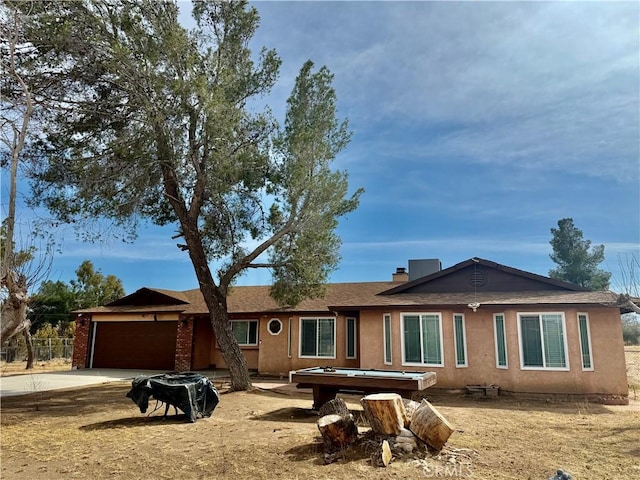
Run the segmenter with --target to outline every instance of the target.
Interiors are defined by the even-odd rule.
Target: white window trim
[[[267,326],[267,330],[271,335],[275,336],[279,335],[282,331],[283,329],[283,325],[282,321],[278,318],[272,318],[268,321]],[[280,327],[277,333],[272,332],[270,326],[272,322],[276,322],[278,323]]]
[[[230,320],[230,322],[245,322],[250,323],[252,322],[256,323],[256,343],[239,343],[240,348],[241,347],[253,347],[258,346],[259,342],[259,321],[255,319],[232,319],[234,320]],[[248,330],[248,334],[249,332],[251,330]]]
[[[442,316],[442,312],[401,312],[401,355],[402,353],[401,364],[404,366],[422,366],[444,367],[444,359],[445,355],[444,350],[443,333]],[[405,362],[405,346],[404,323],[405,316],[417,316],[428,315],[437,315],[439,320],[440,357],[440,363],[435,364],[433,363],[426,363],[422,362],[418,363],[414,362]],[[424,360],[424,352],[422,349],[422,323],[420,320],[421,352],[421,356]]]
[[[288,328],[287,349],[287,354],[288,358],[292,358],[292,327],[293,319],[289,316],[288,323]]]
[[[503,369],[508,369],[509,362],[508,359],[507,334],[506,331],[506,317],[504,313],[497,313],[493,315],[494,333],[494,342],[495,352],[496,368]],[[506,363],[504,366],[499,364],[498,334],[497,327],[497,317],[502,317],[503,329],[503,338],[505,353],[505,359]]]
[[[392,353],[393,349],[392,344],[392,317],[390,313],[388,313],[383,315],[383,361],[385,365],[393,365],[393,358]],[[389,338],[389,351],[387,351],[387,347],[386,336],[388,332]],[[389,330],[387,333],[386,322],[387,316],[389,319]],[[391,359],[389,362],[387,359],[387,357]]]
[[[570,371],[567,337],[566,321],[564,312],[518,312],[517,315],[518,340],[520,359],[520,370],[543,371]],[[532,316],[534,315],[538,316],[540,323],[542,315],[560,315],[563,329],[563,341],[566,367],[545,367],[546,359],[544,355],[544,337],[542,325],[540,325],[543,366],[542,367],[534,366],[525,366],[524,362],[523,345],[521,333],[521,316]]]
[[[299,341],[298,358],[332,359],[336,359],[336,317],[299,317]],[[303,320],[315,320],[317,321],[321,319],[333,320],[333,354],[330,356],[322,356],[314,355],[316,356],[302,355],[301,351],[302,347],[302,328]],[[318,350],[318,344],[316,343],[316,353]],[[318,342],[320,337],[317,337],[316,342]],[[317,330],[317,323],[316,328]]]
[[[583,371],[594,371],[594,364],[592,344],[590,330],[590,322],[589,315],[585,312],[578,312],[576,318],[578,329],[578,333],[580,349],[580,362]],[[591,367],[585,368],[582,358],[582,338],[580,328],[580,316],[584,316],[586,319],[587,337],[589,352]]]
[[[357,322],[355,317],[347,317],[345,320],[345,359],[356,359],[357,357],[358,342],[357,341]],[[354,344],[354,355],[350,356],[348,355],[349,347],[349,322],[352,319],[354,327],[353,333],[354,331],[354,336],[353,340]]]
[[[468,368],[467,343],[466,322],[464,314],[460,313],[454,313],[452,318],[453,324],[455,361],[456,368]],[[464,364],[458,364],[458,347],[456,325],[456,317],[458,316],[462,318],[463,347],[464,359]]]

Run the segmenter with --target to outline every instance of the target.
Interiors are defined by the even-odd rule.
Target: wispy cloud
[[[264,39],[274,41],[290,60],[306,55],[330,66],[335,71],[340,103],[351,118],[356,134],[366,135],[370,150],[426,160],[448,157],[455,162],[505,166],[527,170],[568,172],[625,182],[638,180],[639,134],[639,4],[633,3],[583,2],[367,2],[325,3],[278,5],[258,3],[270,22],[275,12],[286,17],[291,28],[284,32],[269,32]],[[407,128],[419,135],[413,142],[398,143],[399,128]],[[384,136],[384,129],[392,124],[392,135]],[[368,136],[369,129],[378,132],[374,139]],[[368,169],[367,155],[360,156]]]

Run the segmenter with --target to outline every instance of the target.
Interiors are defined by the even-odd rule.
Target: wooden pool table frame
[[[422,391],[435,384],[437,379],[435,372],[406,372],[391,370],[357,369],[349,368],[335,368],[335,371],[327,371],[321,368],[316,367],[294,371],[291,375],[291,383],[297,383],[297,388],[312,388],[314,402],[313,407],[316,411],[326,402],[333,399],[338,392],[349,393],[378,393],[382,392],[397,393],[406,398],[411,398],[414,393]],[[376,372],[376,375],[367,375],[367,372]],[[341,371],[354,372],[347,374],[341,373]]]

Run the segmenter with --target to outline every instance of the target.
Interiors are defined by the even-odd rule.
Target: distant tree
[[[591,246],[591,240],[583,240],[583,232],[574,226],[573,218],[565,218],[558,221],[558,228],[551,228],[552,238],[550,242],[554,252],[549,257],[559,266],[549,271],[549,276],[552,278],[573,283],[592,290],[605,290],[609,288],[610,273],[596,268],[604,259],[604,245]]]
[[[125,296],[125,291],[120,279],[113,275],[104,276],[100,271],[96,271],[91,261],[85,259],[76,271],[76,279],[70,281],[71,289],[75,297],[74,299],[75,303],[74,309],[79,309],[97,306],[109,303]]]
[[[29,304],[29,318],[32,326],[32,330],[40,328],[46,324],[57,325],[64,325],[70,322],[72,311],[78,307],[77,295],[75,294],[67,283],[60,281],[43,281],[37,292],[30,297]]]
[[[640,306],[636,303],[640,301],[640,257],[634,253],[626,254],[624,260],[619,254],[618,258],[620,277],[617,282],[616,287],[621,292],[618,298],[618,303],[622,308],[626,309],[635,314],[628,317],[632,320],[638,320],[638,315],[640,315]],[[629,325],[633,330],[633,321]]]
[[[40,329],[47,324],[51,324],[57,328],[63,337],[68,330],[72,311],[74,310],[102,305],[123,297],[125,293],[121,280],[113,275],[104,276],[100,271],[96,271],[91,261],[85,259],[76,271],[76,279],[70,281],[70,285],[61,281],[46,281],[41,284],[37,292],[31,298],[29,304],[30,311],[29,315],[33,330]]]
[[[636,314],[630,313],[628,314],[622,315],[622,327],[623,339],[626,345],[640,345],[640,317]]]
[[[46,160],[34,174],[34,197],[62,220],[79,224],[88,219],[107,218],[132,232],[142,218],[160,225],[176,224],[181,249],[188,253],[210,315],[216,341],[230,370],[232,390],[251,388],[247,363],[228,322],[227,296],[236,278],[249,268],[271,268],[274,280],[273,296],[282,304],[294,304],[304,297],[320,295],[331,271],[338,265],[340,240],[335,233],[338,218],[357,208],[361,189],[348,197],[347,174],[329,168],[336,155],[347,145],[351,134],[345,121],[339,123],[331,73],[324,67],[314,73],[311,61],[302,67],[289,101],[284,129],[280,131],[268,108],[261,112],[257,101],[274,86],[281,63],[275,52],[264,49],[255,58],[247,47],[259,24],[258,12],[245,1],[194,0],[192,12],[198,27],[188,31],[178,23],[179,10],[175,2],[98,0],[73,2],[59,1],[16,3],[29,17],[29,39],[39,50],[40,70],[56,75],[49,95],[57,96],[58,114],[49,121],[40,146]]]

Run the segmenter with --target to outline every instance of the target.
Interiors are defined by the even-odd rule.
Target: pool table
[[[388,370],[362,369],[331,367],[314,367],[291,372],[290,381],[297,384],[297,388],[312,388],[314,402],[313,407],[316,411],[325,403],[334,398],[338,392],[355,393],[377,393],[382,392],[397,393],[406,398],[411,398],[412,394],[426,389],[436,383],[436,372],[416,372]]]

